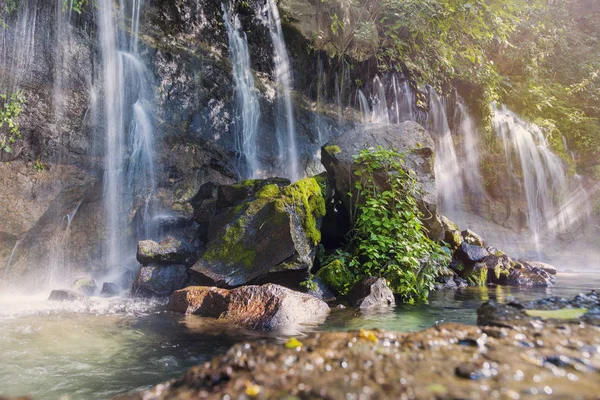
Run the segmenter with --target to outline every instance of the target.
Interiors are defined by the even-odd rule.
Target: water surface
[[[180,375],[191,366],[208,361],[213,357],[224,352],[236,341],[259,339],[260,335],[198,317],[178,315],[164,311],[164,303],[144,300],[92,298],[85,301],[61,303],[47,302],[45,293],[38,296],[0,295],[0,395],[18,395],[29,394],[38,399],[105,399],[117,394],[147,387]],[[429,327],[437,323],[454,321],[469,324],[476,323],[476,309],[484,301],[492,299],[503,303],[512,299],[529,300],[555,295],[570,297],[583,291],[600,288],[600,274],[560,274],[555,288],[512,288],[508,287],[470,288],[454,291],[443,291],[432,293],[429,305],[399,305],[393,312],[365,313],[351,309],[340,310],[334,309],[324,325],[308,329],[330,330],[347,330],[363,328],[382,328],[399,331],[413,331]],[[268,336],[268,340],[280,340],[276,334]]]

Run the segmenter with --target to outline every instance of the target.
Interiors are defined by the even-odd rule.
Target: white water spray
[[[260,115],[260,108],[258,94],[252,73],[246,35],[241,29],[241,25],[237,14],[230,17],[224,4],[222,6],[224,22],[228,36],[228,49],[233,71],[233,80],[235,93],[237,118],[236,129],[236,150],[243,155],[246,164],[245,173],[242,174],[244,178],[257,178],[260,168],[257,155],[257,134]]]
[[[300,177],[299,157],[297,148],[294,115],[291,94],[292,71],[287,50],[285,45],[279,12],[275,0],[267,0],[265,7],[262,13],[264,23],[268,26],[274,49],[273,56],[277,93],[278,108],[277,113],[278,130],[277,135],[280,142],[280,157],[282,162],[286,167],[287,177],[294,181]],[[285,126],[285,129],[281,129],[281,125]],[[280,120],[285,119],[284,124]]]

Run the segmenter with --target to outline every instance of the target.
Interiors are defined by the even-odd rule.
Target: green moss
[[[496,266],[495,266],[493,270],[494,271],[494,275],[497,281],[503,281],[509,277],[510,275],[510,270],[505,268],[503,268],[500,264]]]
[[[318,271],[317,276],[328,286],[340,295],[346,295],[358,280],[356,276],[339,260],[335,260],[322,268]]]
[[[321,187],[315,178],[306,178],[297,182],[282,189],[282,202],[278,203],[279,207],[285,206],[294,207],[296,212],[302,217],[302,223],[305,233],[314,246],[319,243],[321,239],[321,233],[317,226],[317,219],[323,217],[326,212],[325,200],[324,200]]]
[[[473,268],[465,273],[463,277],[473,286],[484,286],[487,284],[488,276],[488,268],[483,264],[476,264]]]
[[[262,199],[272,199],[279,195],[280,191],[279,186],[275,184],[270,184],[272,185],[267,185],[260,190],[256,195],[257,198]]]
[[[324,148],[326,152],[332,155],[333,155],[341,153],[341,150],[339,146],[335,145],[329,145],[331,146],[327,146]]]
[[[262,182],[262,180],[254,180],[248,179],[250,180],[245,180],[241,182],[231,185],[231,187],[236,188],[252,188],[256,186],[258,184]]]
[[[255,252],[253,247],[246,245],[243,240],[246,228],[246,218],[242,217],[237,219],[234,223],[227,227],[225,232],[219,244],[209,249],[203,257],[207,261],[218,261],[230,264],[241,265],[247,267],[251,266],[254,262],[255,258]]]

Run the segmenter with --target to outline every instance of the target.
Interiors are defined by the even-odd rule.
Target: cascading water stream
[[[229,16],[226,7],[222,3],[223,17],[228,37],[228,49],[233,71],[233,77],[236,105],[236,149],[243,157],[245,164],[243,178],[254,178],[258,177],[260,169],[257,153],[257,134],[260,115],[260,108],[259,99],[252,72],[246,34],[241,29],[241,25],[237,15]]]
[[[540,250],[540,242],[543,235],[549,233],[547,222],[553,219],[557,212],[555,198],[564,198],[568,191],[568,187],[562,162],[550,149],[547,141],[542,131],[536,125],[527,123],[519,118],[505,107],[498,109],[494,107],[493,125],[496,133],[502,138],[507,167],[513,175],[522,176],[523,183],[527,205],[527,214],[528,224],[533,236],[534,243],[538,251]],[[558,230],[562,230],[564,225],[563,221],[558,221]]]
[[[375,76],[373,83],[373,93],[371,97],[372,103],[372,114],[371,121],[374,123],[389,124],[390,122],[385,91],[384,85],[383,84],[378,76]]]
[[[429,89],[430,98],[428,127],[436,142],[435,171],[436,184],[438,191],[439,207],[442,213],[448,213],[457,210],[464,200],[464,191],[462,179],[462,170],[457,157],[451,132],[446,114],[446,108],[444,102],[432,88]]]
[[[103,105],[105,144],[104,200],[107,220],[106,263],[109,273],[118,273],[121,265],[124,261],[125,233],[127,229],[127,219],[134,205],[137,195],[150,196],[156,187],[155,170],[152,151],[153,147],[152,124],[149,111],[152,103],[145,67],[141,61],[138,52],[139,20],[142,0],[133,0],[131,4],[131,33],[129,38],[118,28],[124,24],[126,7],[116,8],[112,0],[98,0],[98,15],[99,37],[102,59],[101,80],[104,84]]]
[[[291,95],[292,79],[292,72],[288,54],[285,43],[282,29],[279,11],[275,0],[267,0],[266,4],[262,13],[263,21],[268,26],[273,46],[273,57],[277,96],[277,100],[278,104],[276,117],[278,129],[277,135],[279,143],[281,163],[286,166],[287,176],[293,181],[297,180],[300,176],[299,156],[297,148],[294,113]]]
[[[462,169],[464,178],[468,191],[477,198],[482,199],[484,192],[482,178],[480,172],[480,160],[479,135],[475,123],[462,99],[458,97],[456,105],[456,109],[458,125],[458,133],[462,140]]]

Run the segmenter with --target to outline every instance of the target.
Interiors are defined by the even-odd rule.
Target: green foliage
[[[341,253],[345,258],[339,257],[337,268],[346,267],[355,279],[352,283],[364,276],[379,276],[387,279],[393,291],[405,302],[426,301],[435,279],[450,258],[440,245],[426,237],[426,230],[421,221],[422,216],[417,205],[418,186],[414,174],[411,170],[404,168],[404,157],[396,151],[379,148],[363,150],[355,158],[357,167],[354,173],[358,179],[355,184],[355,196],[357,203],[349,253]],[[381,185],[381,176],[386,178],[385,185]]]
[[[69,3],[71,6],[71,10],[77,13],[77,14],[81,14],[83,12],[84,8],[88,4],[88,0],[63,0],[63,12],[65,12],[69,10]]]
[[[6,17],[10,15],[10,14],[18,9],[19,3],[18,5],[18,0],[3,0],[1,4],[0,5],[0,27],[5,28],[6,28],[6,20],[5,22]]]
[[[337,253],[337,258],[326,265],[318,271],[317,276],[329,287],[337,293],[341,295],[346,295],[351,288],[358,280],[357,275],[352,272],[347,266],[347,263],[344,257],[349,257],[350,254],[339,251]]]
[[[13,151],[11,145],[16,142],[16,140],[22,138],[18,121],[18,118],[22,111],[22,107],[25,103],[25,98],[22,92],[18,91],[11,94],[0,94],[0,98],[1,102],[0,107],[0,151],[8,152],[9,153]]]
[[[41,162],[40,158],[38,157],[33,166],[34,170],[35,170],[38,172],[43,172],[46,168],[45,164]]]

